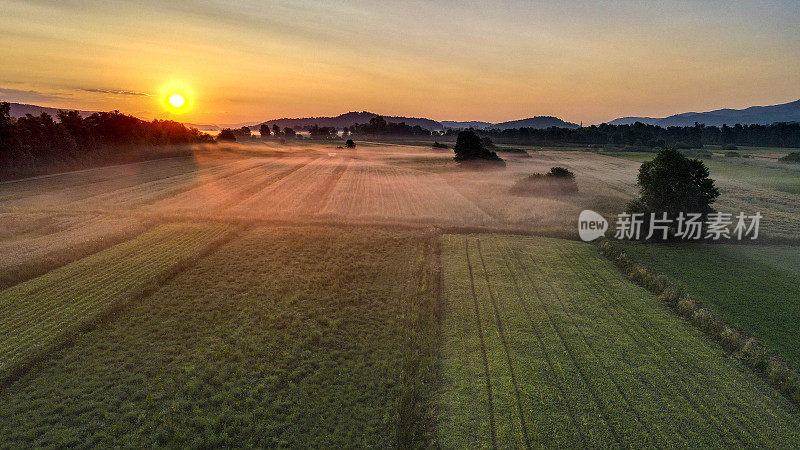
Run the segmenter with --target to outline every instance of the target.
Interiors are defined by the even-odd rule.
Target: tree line
[[[116,111],[95,113],[85,118],[76,111],[59,111],[55,119],[45,112],[37,116],[29,114],[17,119],[10,116],[10,103],[0,102],[0,164],[7,166],[32,165],[76,157],[83,153],[90,153],[102,147],[118,145],[156,145],[181,144],[214,141],[211,137],[192,128],[188,128],[178,122],[167,120],[146,121]]]
[[[498,130],[476,130],[478,134],[498,140],[538,145],[555,144],[573,144],[605,146],[609,145],[660,148],[666,146],[677,148],[700,148],[704,145],[730,145],[788,147],[800,147],[800,123],[779,123],[768,125],[741,125],[716,127],[699,124],[688,127],[663,127],[638,122],[630,125],[614,125],[604,124],[578,128],[568,128],[552,127],[543,129],[525,128]],[[444,135],[451,136],[458,132],[448,130]]]

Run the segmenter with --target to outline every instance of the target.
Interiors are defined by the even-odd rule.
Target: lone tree
[[[347,148],[352,149],[356,148],[356,146],[355,142],[351,139],[347,139],[345,146]]]
[[[218,142],[219,141],[232,141],[230,142],[236,141],[236,138],[234,132],[229,128],[224,128],[219,134],[217,137]]]
[[[259,128],[259,132],[262,138],[266,138],[270,136],[271,134],[270,128],[267,124],[263,123],[262,123]]]
[[[466,161],[487,161],[502,162],[503,160],[493,151],[488,150],[479,136],[472,130],[459,131],[454,149],[455,155],[455,161],[463,162]]]
[[[664,147],[653,160],[642,164],[639,171],[637,183],[640,191],[640,198],[634,200],[628,204],[628,211],[634,213],[645,213],[645,222],[649,222],[650,213],[656,213],[656,217],[660,218],[665,211],[669,219],[673,220],[681,213],[699,213],[705,215],[714,211],[711,205],[720,194],[714,183],[714,180],[709,178],[709,171],[705,164],[699,159],[690,159],[673,148]]]

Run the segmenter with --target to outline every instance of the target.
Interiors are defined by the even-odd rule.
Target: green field
[[[783,163],[771,162],[766,162],[749,158],[729,158],[716,154],[711,158],[703,158],[703,161],[709,169],[712,178],[723,178],[733,181],[792,194],[800,194],[800,172],[796,168],[782,167]],[[607,154],[639,162],[651,161],[656,154],[643,152],[617,152]],[[746,153],[743,149],[740,153]]]
[[[49,359],[2,392],[0,404],[0,442],[5,446],[111,446],[125,442],[143,446],[301,446],[337,447],[346,446],[388,447],[420,439],[426,431],[423,418],[416,417],[418,382],[425,381],[425,348],[433,343],[419,334],[433,329],[415,326],[433,305],[427,263],[430,240],[419,233],[393,233],[311,228],[260,228],[246,232],[112,320],[77,338],[73,346],[56,351]],[[398,424],[411,422],[418,427],[402,429]]]
[[[763,381],[660,304],[652,295],[632,284],[591,245],[544,238],[524,238],[489,235],[452,235],[443,237],[443,267],[445,304],[442,351],[442,387],[438,396],[439,435],[445,448],[483,447],[517,448],[545,446],[562,447],[736,447],[740,446],[789,447],[800,445],[798,411]]]
[[[795,367],[800,367],[800,336],[797,332],[800,318],[800,303],[797,296],[800,291],[800,246],[768,246],[710,244],[700,245],[664,245],[627,243],[624,248],[626,252],[633,260],[645,265],[656,273],[666,275],[672,282],[681,287],[690,295],[722,315],[725,321],[758,339],[783,359]]]

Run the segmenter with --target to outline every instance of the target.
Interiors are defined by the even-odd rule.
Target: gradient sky
[[[170,117],[159,101],[166,85],[180,85],[191,92],[191,108],[186,114],[170,118],[195,123],[227,123],[285,117],[332,115],[354,110],[446,120],[502,121],[538,115],[553,115],[572,122],[597,123],[628,115],[661,116],[682,112],[781,103],[800,99],[800,1],[772,1],[605,2],[457,1],[154,1],[0,0],[0,100],[93,110],[117,109],[145,118]]]

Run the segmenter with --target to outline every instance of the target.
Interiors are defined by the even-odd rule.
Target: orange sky
[[[502,121],[538,115],[554,115],[573,122],[597,123],[628,115],[662,116],[681,112],[780,103],[800,99],[800,9],[795,1],[749,2],[599,2],[461,1],[245,1],[241,2],[79,1],[0,1],[0,100],[93,110],[118,109],[144,118],[167,117],[193,123],[228,123],[284,117],[334,115],[353,110],[451,120]],[[164,110],[162,97],[174,89],[185,91],[191,101],[186,113],[177,116]]]

